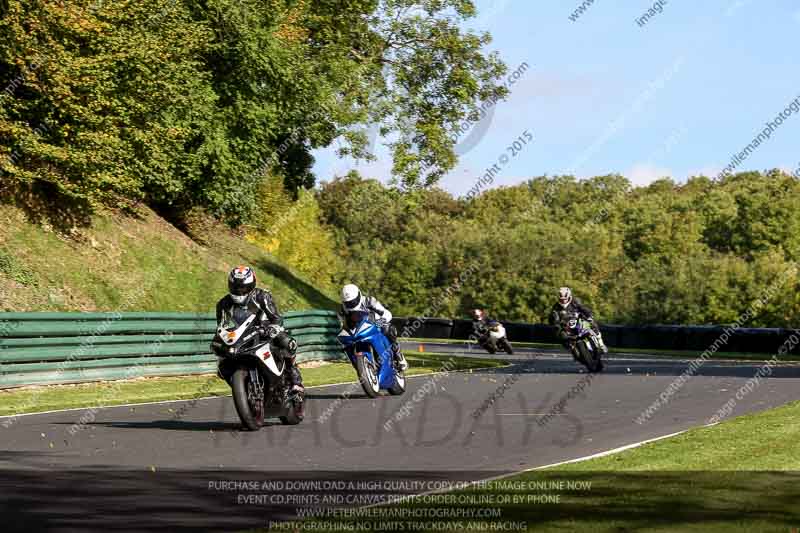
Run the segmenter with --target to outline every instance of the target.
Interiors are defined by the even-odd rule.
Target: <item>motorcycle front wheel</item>
[[[359,380],[366,395],[370,398],[374,398],[378,396],[380,388],[377,372],[373,364],[365,357],[360,355],[356,357],[356,368]]]
[[[593,373],[601,371],[603,367],[601,357],[599,352],[595,347],[594,351],[587,348],[586,341],[578,341],[577,346],[582,359],[589,372]]]
[[[248,369],[244,368],[239,368],[234,373],[231,380],[233,397],[236,410],[244,426],[251,431],[257,431],[263,426],[265,417],[263,400],[259,401],[255,398],[257,385],[253,383]]]
[[[402,395],[405,391],[405,386],[406,382],[404,372],[396,369],[395,374],[395,381],[393,385],[387,391],[392,395]]]

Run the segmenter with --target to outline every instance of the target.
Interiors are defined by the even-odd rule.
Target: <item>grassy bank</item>
[[[335,308],[335,301],[329,297],[335,292],[329,280],[307,279],[298,276],[261,249],[216,223],[210,222],[196,231],[194,240],[145,207],[141,207],[137,216],[105,211],[94,217],[92,226],[65,236],[52,228],[28,221],[22,210],[0,203],[0,311],[209,311],[226,291],[226,272],[237,264],[249,264],[256,269],[261,286],[271,289],[281,309]]]
[[[146,378],[124,381],[38,387],[0,391],[0,416],[21,414],[61,409],[189,399],[212,396],[226,396],[230,394],[230,387],[214,375],[193,376]],[[409,354],[407,358],[411,366],[407,374],[411,376],[440,371],[446,362],[452,361],[449,366],[453,370],[491,368],[504,365],[502,361],[452,357],[447,354]],[[333,362],[328,364],[301,369],[307,387],[329,384],[351,382],[357,378],[350,363]]]

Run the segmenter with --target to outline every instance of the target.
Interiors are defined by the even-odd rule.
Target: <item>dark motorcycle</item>
[[[488,322],[477,327],[475,332],[475,336],[479,345],[485,349],[489,354],[495,354],[498,350],[502,350],[511,356],[513,353],[513,349],[507,338],[504,326],[499,322],[495,320],[489,320]]]
[[[566,340],[574,359],[585,366],[590,373],[603,371],[604,365],[602,358],[603,352],[597,340],[596,334],[592,328],[592,322],[574,315],[568,317],[562,324],[563,331],[566,333]]]
[[[223,317],[211,345],[212,351],[221,359],[219,367],[220,375],[230,384],[236,410],[243,424],[249,429],[255,431],[262,427],[266,417],[278,417],[283,424],[292,425],[300,423],[303,418],[303,394],[291,392],[291,385],[286,363],[278,350],[273,351],[270,342],[276,333],[282,331],[281,326],[270,326],[265,330],[257,316],[246,309],[236,309],[232,315]]]

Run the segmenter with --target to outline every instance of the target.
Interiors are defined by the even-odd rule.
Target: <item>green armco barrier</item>
[[[33,313],[0,313],[0,388],[159,376],[213,373],[216,369],[216,357],[210,352],[209,345],[217,325],[211,313],[144,312],[108,313]],[[298,361],[332,360],[345,358],[336,336],[340,327],[336,313],[324,310],[286,312],[284,325],[298,341]]]

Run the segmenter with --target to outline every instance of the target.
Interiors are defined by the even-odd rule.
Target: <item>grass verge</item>
[[[229,386],[214,375],[197,375],[192,376],[145,378],[124,381],[36,387],[0,391],[0,415],[15,415],[61,409],[104,406],[188,399],[211,396],[226,396],[230,394]],[[407,357],[410,365],[407,375],[411,376],[440,371],[445,363],[450,360],[450,370],[461,370],[491,368],[506,365],[504,361],[478,359],[433,353],[417,354],[409,353]],[[355,373],[350,363],[334,362],[320,366],[301,369],[306,387],[355,381]]]
[[[800,401],[770,411],[739,417],[711,427],[696,428],[680,435],[600,458],[522,473],[491,482],[478,484],[466,490],[446,493],[382,508],[396,513],[405,509],[412,518],[405,520],[404,531],[511,531],[616,533],[621,532],[776,532],[791,533],[800,528],[800,415]],[[449,509],[455,517],[471,511],[494,514],[489,518],[447,518]],[[373,525],[389,520],[378,512],[368,516]],[[334,522],[346,531],[352,522]],[[437,523],[418,516],[436,516],[441,519]],[[357,523],[366,524],[362,516]]]

